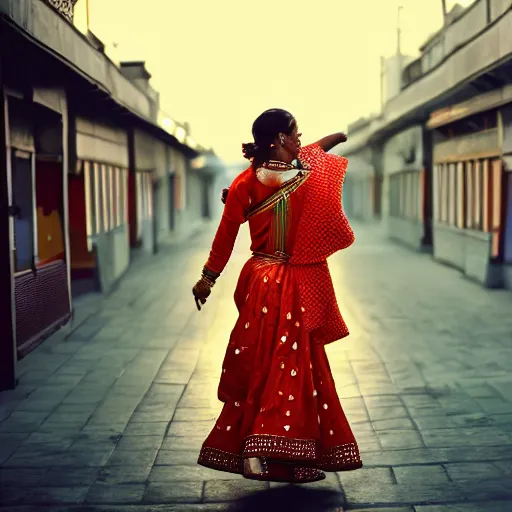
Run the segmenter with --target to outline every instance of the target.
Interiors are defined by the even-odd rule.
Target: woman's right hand
[[[202,277],[195,285],[192,290],[195,300],[198,311],[201,311],[201,305],[205,304],[207,299],[211,293],[211,287]]]

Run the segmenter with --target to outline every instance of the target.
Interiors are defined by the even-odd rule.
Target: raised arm
[[[347,136],[343,133],[340,132],[324,137],[316,142],[326,153],[339,144],[347,141]]]

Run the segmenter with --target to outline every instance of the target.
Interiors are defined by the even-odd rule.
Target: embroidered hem
[[[232,473],[243,474],[243,458],[239,455],[208,447],[203,446],[200,452],[200,455],[198,460],[198,464],[209,468]]]
[[[356,443],[349,443],[333,447],[325,451],[318,450],[317,441],[286,438],[272,435],[255,435],[247,437],[242,455],[227,452],[206,446],[202,447],[197,464],[214,469],[243,475],[243,459],[253,457],[264,457],[271,461],[286,463],[297,463],[306,468],[316,468],[329,472],[334,472],[358,469],[362,467],[362,462],[359,455],[359,451]]]

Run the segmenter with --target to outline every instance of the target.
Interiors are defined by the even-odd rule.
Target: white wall
[[[142,171],[151,171],[156,170],[155,148],[156,142],[154,138],[144,132],[135,129],[134,137],[135,155],[135,170]]]
[[[373,218],[374,213],[374,204],[373,183],[375,172],[373,165],[371,164],[372,156],[372,151],[370,147],[366,146],[359,151],[351,154],[348,158],[348,169],[343,188],[343,204],[344,210],[349,218],[356,218],[366,220]]]
[[[420,248],[423,229],[422,223],[416,220],[404,219],[396,220],[390,216],[390,203],[391,199],[390,182],[390,176],[401,171],[421,171],[423,167],[423,152],[422,126],[415,125],[389,138],[384,144],[382,158],[382,170],[383,174],[381,214],[386,224],[389,235],[394,238],[416,248]],[[411,156],[414,149],[414,159],[410,162],[405,161],[406,157]]]
[[[169,193],[169,185],[167,159],[167,146],[163,143],[159,141],[156,141],[155,146],[155,154],[156,176],[157,181],[156,204],[157,235],[159,239],[166,236],[169,232],[170,228],[170,209],[171,207]]]
[[[175,196],[178,200],[176,206],[176,210],[179,212],[183,211],[187,209],[187,160],[185,156],[175,148],[169,148],[169,158],[170,172],[176,175],[175,185],[177,189]]]
[[[128,137],[126,131],[118,127],[90,120],[83,117],[76,117],[76,149],[78,159],[107,163],[123,168],[128,168]]]
[[[479,36],[475,34],[482,26],[480,21],[468,14],[447,29],[446,36],[449,40],[456,41],[461,33],[465,35],[465,45],[453,53],[445,61],[405,89],[401,93],[386,104],[384,111],[384,120],[380,123],[380,127],[391,123],[415,110],[430,101],[441,96],[446,91],[452,89],[471,77],[480,74],[491,66],[510,55],[512,51],[512,39],[510,35],[512,24],[512,9],[500,19],[486,28]],[[479,5],[475,9],[482,9]],[[448,34],[454,31],[454,35]]]
[[[384,174],[391,174],[405,170],[422,170],[423,166],[423,157],[422,128],[419,124],[394,135],[385,142],[383,150],[383,158],[382,162]],[[411,150],[415,150],[415,158],[413,162],[407,163],[404,161],[404,157],[410,154]]]
[[[411,57],[403,55],[394,55],[385,60],[384,65],[384,81],[383,85],[384,89],[383,98],[384,103],[400,94],[401,90],[402,76],[402,69],[412,60]]]

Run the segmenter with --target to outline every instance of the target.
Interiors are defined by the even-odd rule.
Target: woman
[[[253,256],[243,268],[234,294],[239,316],[231,335],[224,361],[218,395],[224,406],[218,421],[202,447],[198,463],[218,470],[239,473],[250,479],[303,483],[325,479],[324,471],[356,470],[362,466],[357,445],[338,399],[324,346],[348,335],[348,330],[339,312],[326,260],[331,254],[352,244],[354,236],[341,207],[341,189],[347,166],[347,159],[325,152],[347,138],[342,134],[332,135],[301,149],[297,121],[285,110],[273,109],[262,113],[253,124],[254,143],[243,144],[244,155],[253,164],[235,179],[227,194],[223,216],[201,277],[193,290],[198,309],[206,302],[216,281],[228,262],[241,224],[248,220],[251,235]]]

